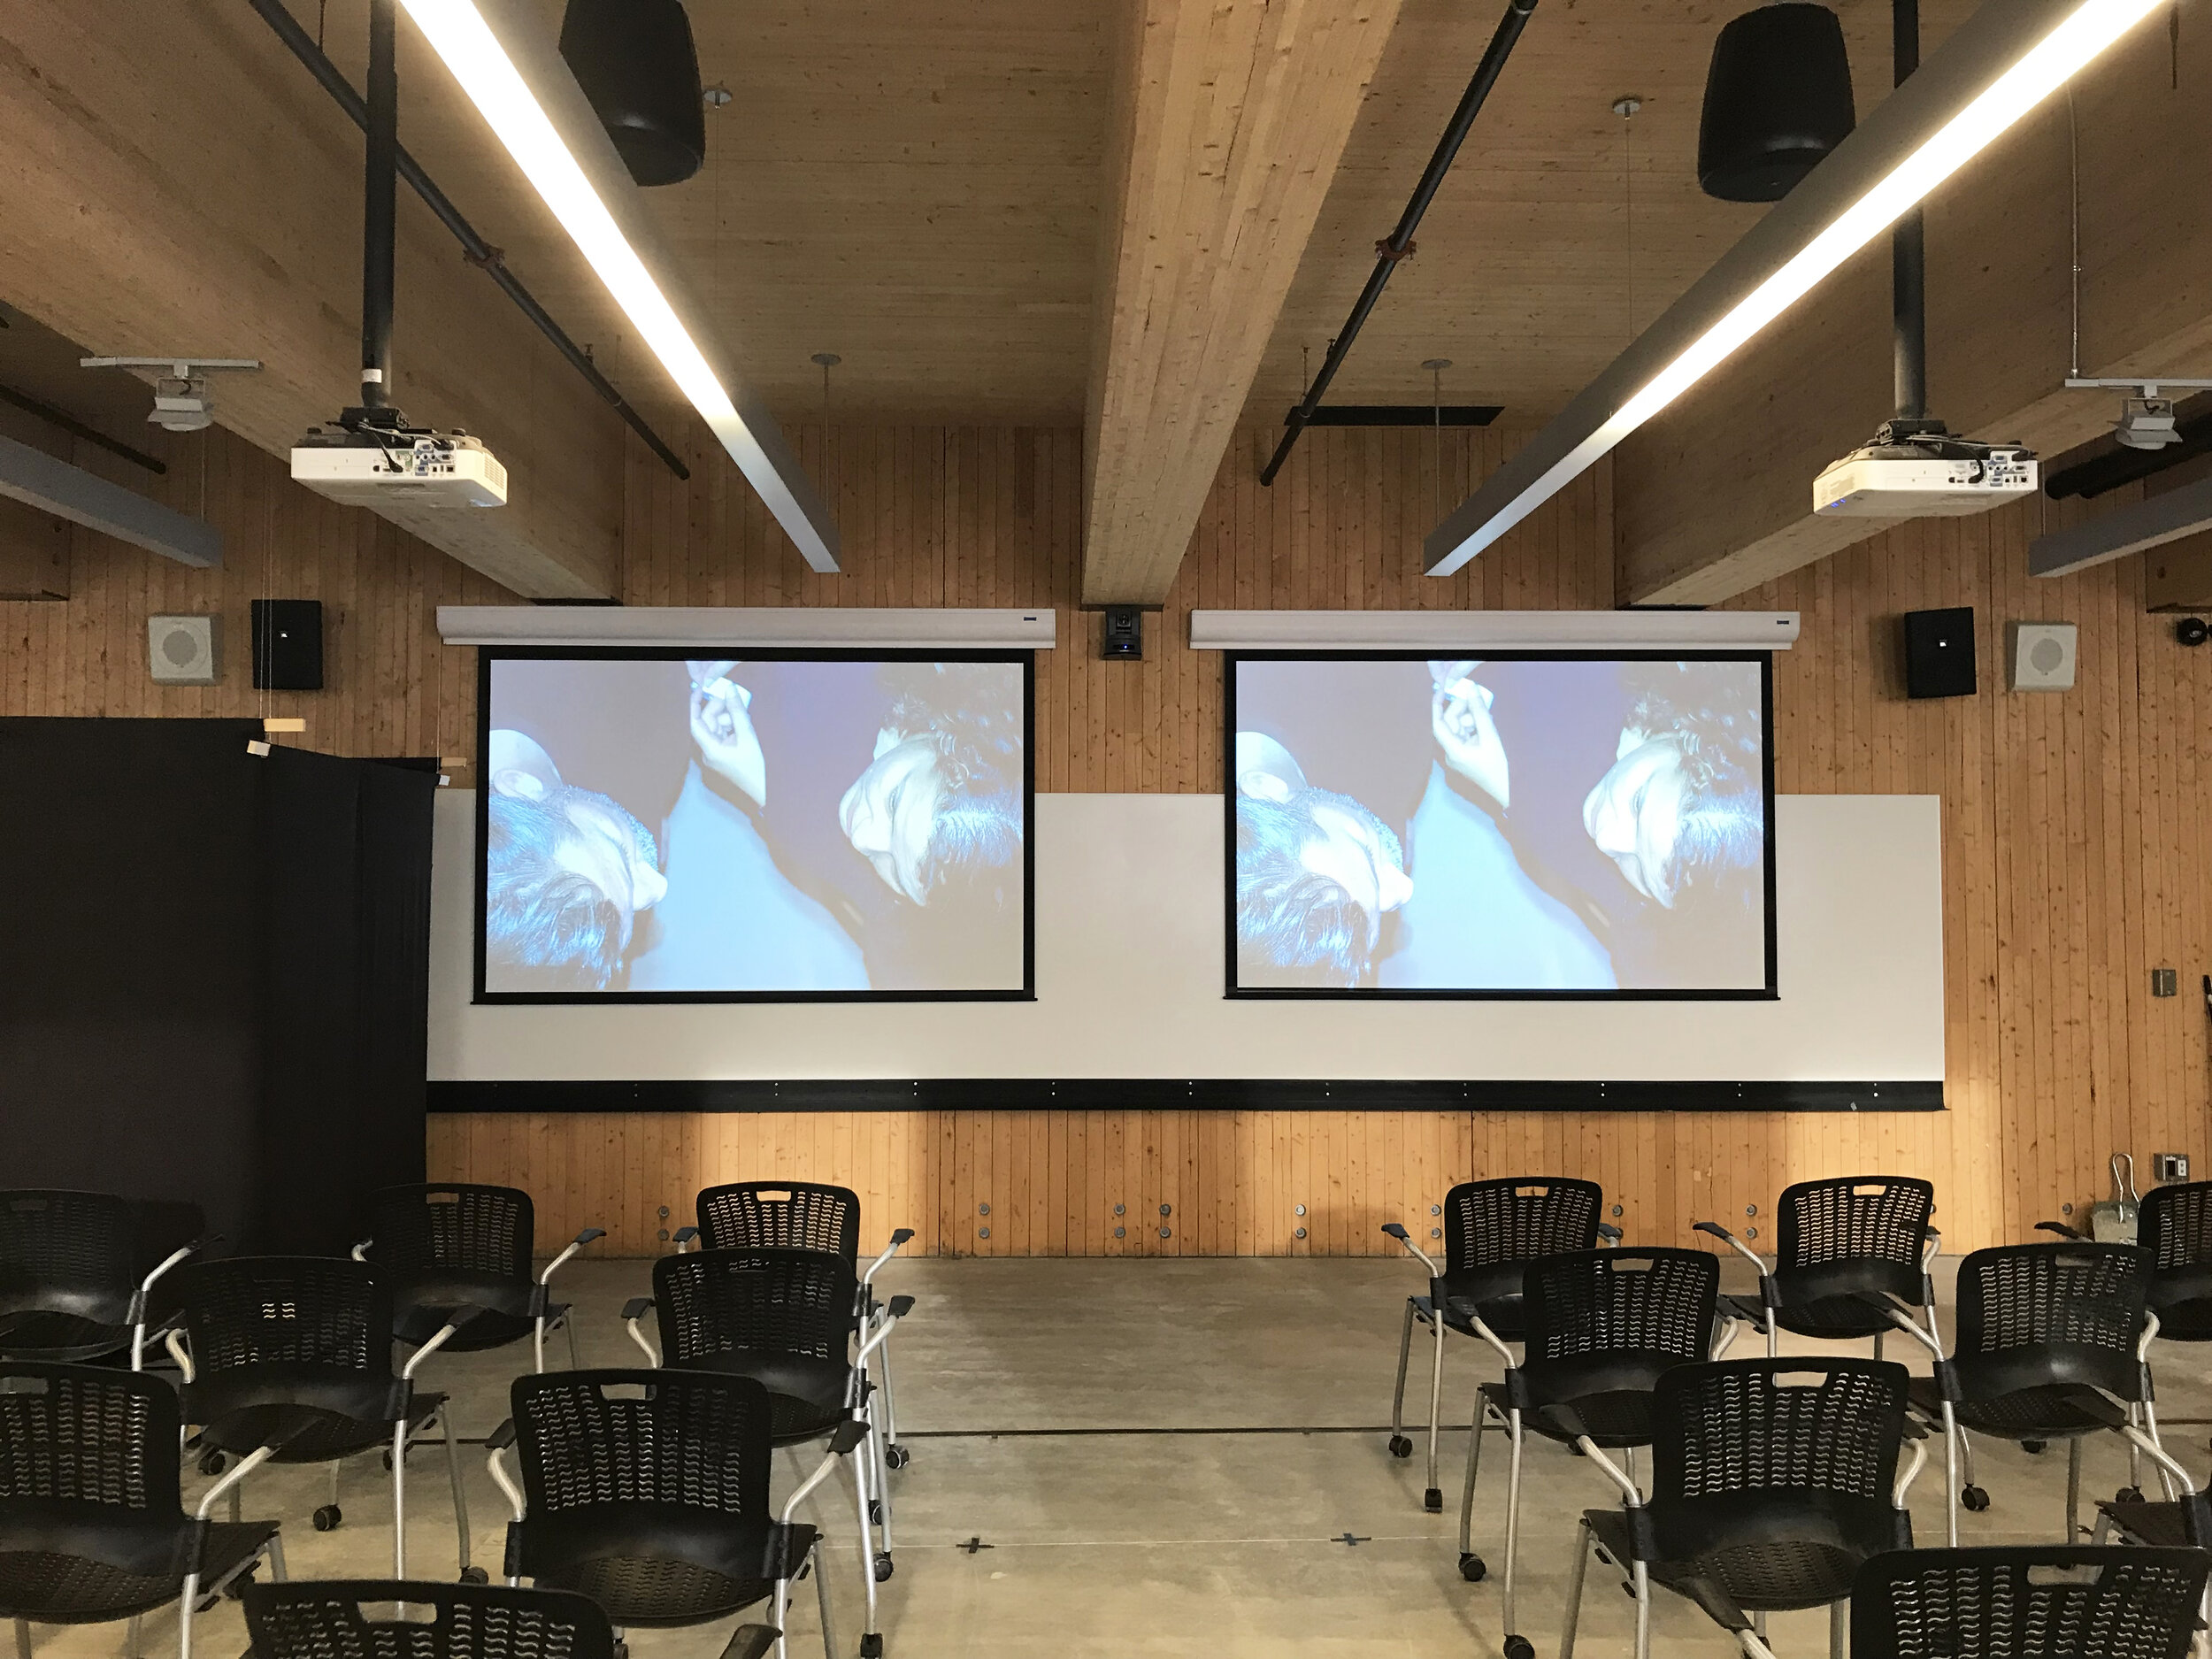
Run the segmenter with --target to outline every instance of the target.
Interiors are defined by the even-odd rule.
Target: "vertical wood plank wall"
[[[2176,646],[2168,618],[2145,616],[2139,560],[2039,583],[2024,575],[2039,503],[1981,518],[1908,526],[1741,600],[1805,613],[1801,648],[1778,658],[1776,754],[1784,792],[1929,792],[1943,796],[1947,1085],[1953,1110],[1942,1117],[1403,1113],[990,1112],[438,1118],[430,1134],[434,1171],[530,1186],[553,1232],[603,1224],[616,1249],[650,1252],[702,1184],[757,1172],[840,1179],[860,1189],[881,1225],[914,1225],[931,1248],[976,1254],[1353,1253],[1377,1249],[1384,1219],[1417,1226],[1454,1179],[1541,1169],[1601,1179],[1633,1239],[1678,1240],[1693,1218],[1766,1208],[1785,1181],[1816,1173],[1903,1169],[1932,1177],[1950,1248],[2026,1237],[2035,1220],[2097,1195],[2110,1150],[2207,1155],[2207,1021],[2196,995],[2208,912],[2200,728],[2212,689],[2212,654]],[[1038,787],[1047,790],[1206,791],[1219,787],[1219,665],[1180,645],[1190,607],[1601,607],[1612,603],[1609,480],[1596,474],[1456,579],[1418,576],[1418,537],[1447,502],[1507,452],[1506,434],[1447,434],[1440,482],[1430,434],[1313,432],[1272,492],[1253,482],[1257,432],[1233,449],[1141,664],[1094,661],[1095,618],[1076,611],[1080,434],[1033,429],[851,428],[800,434],[806,463],[838,503],[849,574],[808,573],[727,467],[703,449],[687,488],[634,448],[628,477],[624,598],[632,603],[1056,604],[1064,644],[1039,664]],[[436,642],[436,603],[498,602],[499,589],[377,521],[295,491],[276,462],[219,434],[170,440],[164,497],[216,519],[231,540],[226,571],[198,574],[79,532],[66,603],[0,603],[0,714],[304,714],[308,746],[352,753],[468,753],[473,739],[473,661]],[[265,592],[326,601],[330,688],[315,695],[264,697],[249,687],[245,600]],[[1907,703],[1895,648],[1899,611],[1955,603],[1977,608],[1983,689],[1972,699]],[[217,688],[154,687],[145,675],[145,617],[165,610],[222,611],[229,660]],[[2080,683],[2062,696],[2003,692],[2006,621],[2068,619],[2081,626]],[[2183,996],[2150,998],[2151,966],[2180,968]]]

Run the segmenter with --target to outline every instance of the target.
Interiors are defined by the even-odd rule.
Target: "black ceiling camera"
[[[2203,645],[2212,635],[2212,627],[2202,617],[2188,616],[2179,618],[2175,626],[2175,637],[2181,645],[2193,648]]]

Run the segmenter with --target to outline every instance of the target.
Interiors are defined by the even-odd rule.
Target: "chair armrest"
[[[189,1384],[196,1380],[196,1371],[185,1343],[184,1332],[173,1327],[165,1333],[164,1341],[185,1383]]]
[[[1764,1258],[1751,1249],[1724,1226],[1715,1222],[1700,1221],[1693,1223],[1693,1231],[1705,1233],[1721,1240],[1758,1268],[1763,1279],[1769,1276],[1770,1271]]]
[[[1893,1507],[1901,1511],[1907,1510],[1909,1493],[1914,1482],[1921,1472],[1927,1460],[1927,1448],[1924,1434],[1916,1432],[1913,1436],[1912,1455],[1910,1463],[1893,1488]]]
[[[2147,1366],[2149,1348],[2160,1328],[2160,1321],[2155,1312],[2147,1310],[2144,1316],[2144,1326],[2137,1346],[2137,1356],[2139,1364]]]
[[[914,1304],[914,1298],[909,1295],[894,1296],[884,1313],[867,1332],[855,1356],[855,1364],[864,1363],[870,1353],[883,1344]]]
[[[886,1248],[873,1260],[861,1275],[863,1287],[870,1286],[875,1274],[893,1258],[902,1246],[915,1236],[912,1228],[895,1230]]]
[[[699,1238],[701,1230],[695,1225],[685,1225],[676,1230],[672,1240],[675,1246],[677,1254],[685,1253],[685,1245]]]
[[[1441,1278],[1441,1271],[1435,1261],[1413,1242],[1408,1231],[1402,1224],[1394,1222],[1382,1225],[1381,1231],[1399,1242],[1427,1268],[1432,1279]]]
[[[574,1240],[552,1259],[540,1276],[538,1282],[541,1287],[549,1283],[555,1271],[591,1242],[606,1235],[603,1228],[587,1227],[580,1231]]]
[[[621,1315],[631,1340],[643,1351],[653,1369],[660,1369],[662,1363],[661,1356],[641,1333],[639,1323],[645,1314],[655,1310],[657,1304],[652,1298],[639,1297],[632,1299],[624,1305]]]
[[[1621,1493],[1624,1509],[1634,1509],[1642,1508],[1642,1496],[1634,1481],[1595,1444],[1587,1429],[1571,1407],[1555,1405],[1549,1413],[1555,1423],[1574,1436],[1575,1443],[1596,1468],[1609,1479]]]
[[[278,1448],[274,1445],[263,1445],[240,1460],[211,1486],[201,1501],[196,1512],[196,1519],[204,1521],[218,1499],[236,1486],[248,1474],[268,1460]]]
[[[2085,1241],[2088,1235],[2064,1223],[2047,1220],[2038,1222],[2035,1226],[2036,1231],[2050,1233],[2070,1240]]]
[[[374,1240],[373,1237],[357,1240],[349,1248],[350,1260],[364,1263],[367,1262],[367,1251],[373,1247]]]
[[[134,1295],[128,1311],[129,1321],[133,1327],[131,1351],[131,1368],[134,1372],[142,1371],[146,1315],[153,1286],[171,1269],[218,1240],[221,1235],[211,1233],[198,1237],[174,1250],[147,1273]]]
[[[824,1458],[791,1494],[780,1513],[779,1520],[787,1525],[801,1502],[828,1476],[839,1459],[847,1455],[867,1437],[868,1426],[863,1419],[848,1417],[833,1434]]]
[[[402,1370],[402,1380],[411,1382],[416,1370],[422,1361],[436,1351],[483,1310],[471,1304],[461,1304],[448,1310],[445,1325],[408,1358]]]
[[[1913,1315],[1916,1311],[1893,1293],[1885,1292],[1878,1299],[1871,1294],[1858,1297],[1858,1301],[1886,1317],[1892,1325],[1928,1351],[1939,1366],[1946,1357],[1938,1338],[1916,1321]]]
[[[1597,1237],[1605,1243],[1616,1245],[1621,1242],[1624,1236],[1622,1228],[1609,1223],[1600,1222],[1596,1229]]]
[[[1721,1314],[1719,1317],[1722,1329],[1711,1345],[1708,1356],[1709,1363],[1717,1363],[1724,1357],[1734,1344],[1743,1322],[1732,1314]]]
[[[514,1521],[520,1522],[526,1517],[526,1506],[524,1495],[505,1467],[504,1454],[514,1446],[517,1435],[513,1418],[509,1418],[501,1424],[486,1440],[488,1468],[494,1480],[508,1501]]]
[[[1517,1363],[1509,1348],[1480,1316],[1477,1304],[1463,1299],[1451,1299],[1450,1307],[1467,1317],[1476,1335],[1496,1351],[1508,1371],[1516,1369]],[[1440,1325],[1446,1310],[1442,1306],[1434,1310]]]

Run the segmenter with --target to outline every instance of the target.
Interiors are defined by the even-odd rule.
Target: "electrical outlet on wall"
[[[2160,1153],[2154,1156],[2154,1178],[2162,1184],[2186,1182],[2189,1179],[2190,1160],[2186,1154]]]

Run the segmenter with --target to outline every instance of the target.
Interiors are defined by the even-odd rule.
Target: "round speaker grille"
[[[2039,673],[2048,674],[2055,672],[2062,666],[2064,657],[2063,649],[2056,640],[2046,638],[2036,642],[2030,651],[2030,662]]]

